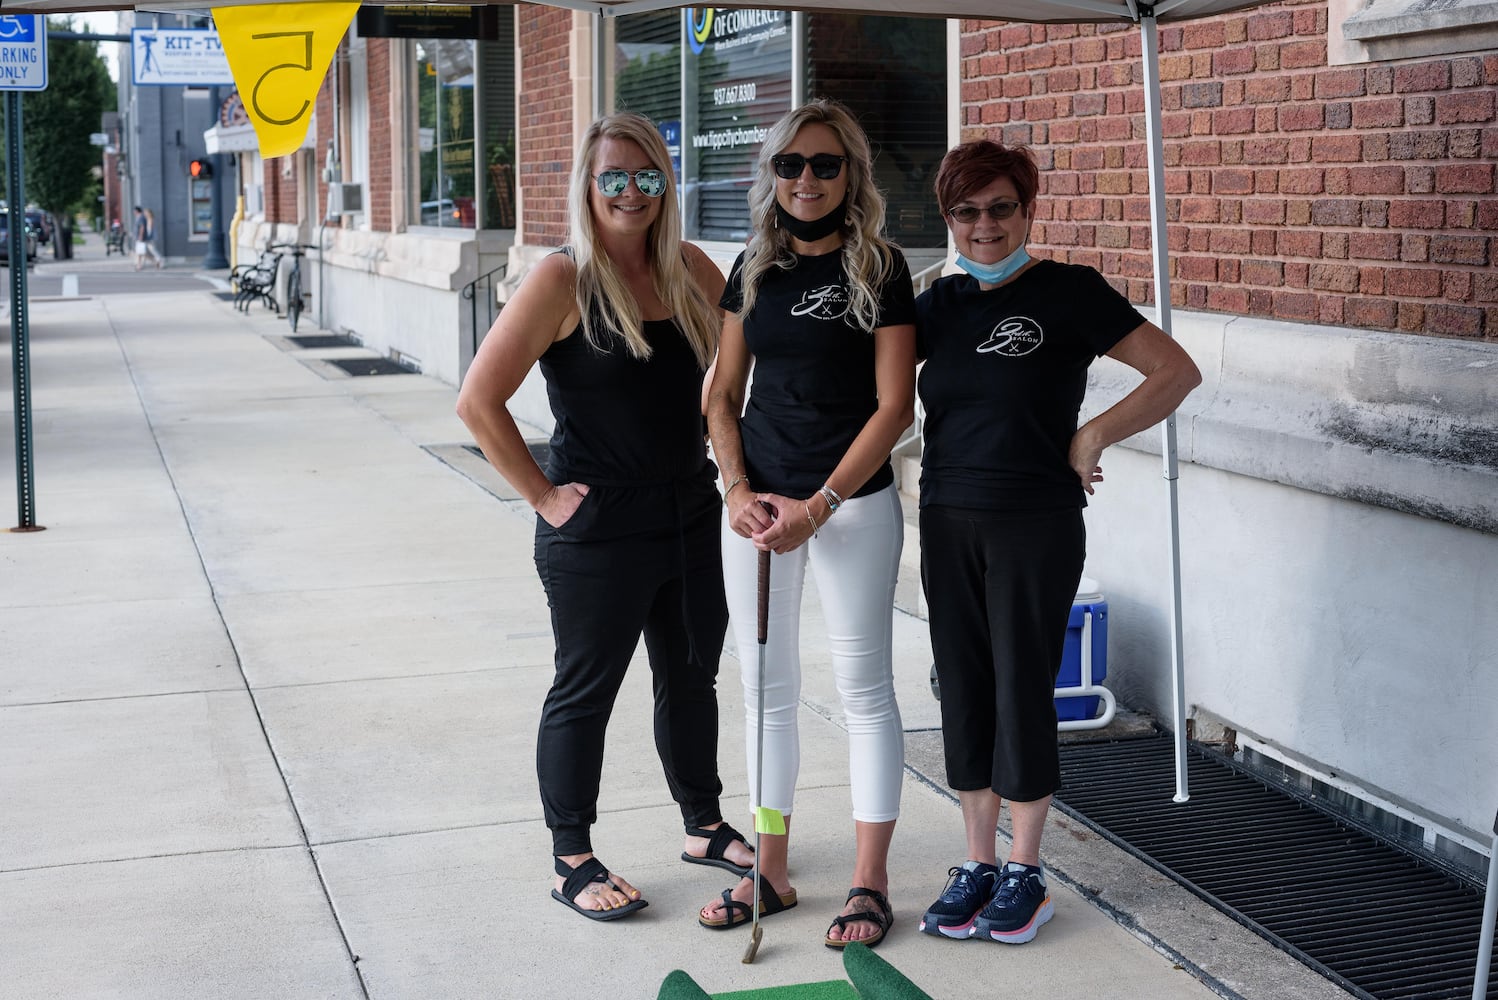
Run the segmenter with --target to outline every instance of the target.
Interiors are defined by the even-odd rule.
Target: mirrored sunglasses
[[[1021,206],[1018,201],[1002,200],[990,204],[984,208],[968,205],[964,205],[952,208],[948,212],[949,216],[957,222],[966,224],[976,221],[980,215],[986,212],[990,218],[997,220],[1004,220],[1012,217]]]
[[[807,164],[811,165],[813,176],[819,179],[828,180],[838,177],[842,169],[842,164],[848,157],[824,153],[815,154],[809,158],[797,153],[786,153],[772,156],[771,161],[775,174],[782,179],[795,179],[801,176]]]
[[[660,197],[666,189],[666,179],[663,171],[655,169],[642,169],[632,172],[621,170],[606,170],[597,175],[595,179],[598,190],[606,197],[613,198],[623,194],[627,188],[632,177],[638,190],[645,196],[653,198]]]

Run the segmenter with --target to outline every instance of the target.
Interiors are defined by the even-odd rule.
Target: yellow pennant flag
[[[262,156],[268,158],[286,155],[300,147],[306,135],[318,93],[336,49],[360,5],[356,2],[310,2],[213,8],[212,13],[229,66],[249,118],[254,127]]]

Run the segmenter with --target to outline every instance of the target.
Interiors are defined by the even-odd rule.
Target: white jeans
[[[798,710],[800,686],[799,621],[806,566],[810,560],[824,614],[831,650],[833,671],[849,734],[849,764],[854,820],[881,823],[897,819],[903,774],[903,729],[895,696],[892,672],[892,614],[904,523],[894,485],[877,493],[847,500],[811,540],[791,553],[772,556],[766,649],[764,770],[762,805],[791,814],[799,764]],[[740,662],[746,712],[746,743],[751,804],[762,804],[754,790],[758,744],[757,551],[751,542],[733,532],[724,518],[723,563],[725,589]]]

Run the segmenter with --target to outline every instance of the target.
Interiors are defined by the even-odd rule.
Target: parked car
[[[32,207],[25,210],[25,219],[35,234],[39,245],[45,245],[50,241],[52,228],[50,218],[46,213],[39,209]]]
[[[10,212],[0,212],[0,259],[8,263],[10,248],[9,223]],[[25,258],[28,263],[36,260],[38,248],[37,236],[30,226],[25,224],[23,214],[23,225],[25,229]]]

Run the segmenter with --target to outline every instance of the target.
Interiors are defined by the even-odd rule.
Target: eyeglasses
[[[795,179],[800,177],[809,162],[814,177],[825,180],[836,178],[842,170],[842,164],[849,158],[833,154],[819,153],[807,158],[798,152],[773,155],[771,161],[775,174],[782,179]]]
[[[631,172],[624,170],[606,170],[597,175],[595,179],[598,190],[606,197],[613,198],[623,194],[627,188],[632,177],[640,193],[651,198],[661,197],[666,187],[666,179],[663,171],[651,168]]]
[[[994,220],[1004,220],[1012,217],[1021,206],[1018,201],[1001,200],[992,203],[984,208],[968,205],[963,205],[949,209],[947,214],[955,221],[964,224],[973,223],[984,213]]]

